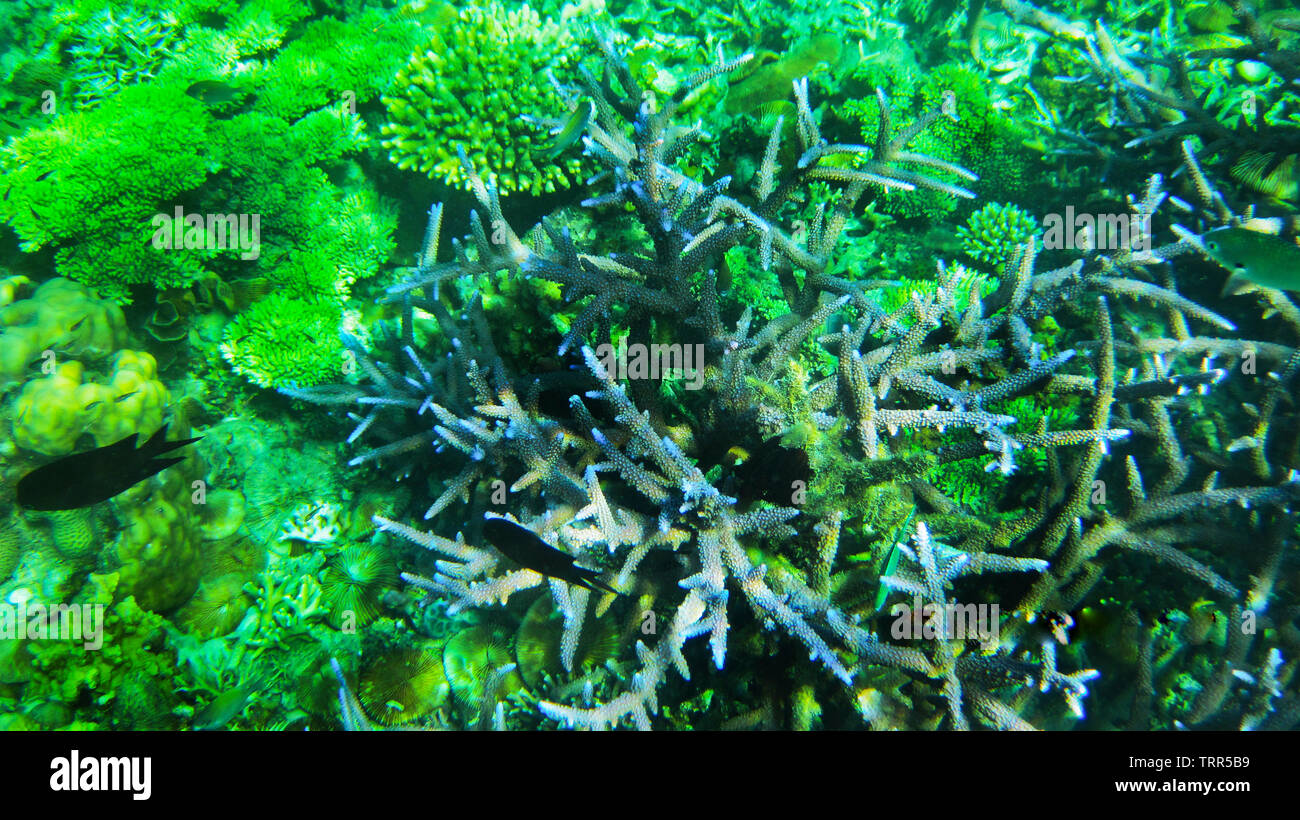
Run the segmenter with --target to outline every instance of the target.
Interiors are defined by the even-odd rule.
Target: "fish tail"
[[[617,596],[622,596],[623,594],[611,586],[599,580],[593,580],[592,583],[602,590]]]
[[[169,424],[165,424],[160,428],[138,449],[140,453],[150,459],[172,451],[186,445],[199,441],[203,436],[176,440],[168,442],[165,438]]]
[[[574,568],[578,570],[578,577],[576,581],[580,585],[592,591],[604,591],[618,596],[623,594],[617,590],[600,580],[599,575],[596,571],[583,568]]]

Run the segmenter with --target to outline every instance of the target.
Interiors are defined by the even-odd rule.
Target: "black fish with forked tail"
[[[619,596],[618,591],[600,581],[596,571],[573,565],[573,557],[550,546],[532,531],[504,518],[488,518],[484,525],[484,534],[497,550],[521,565],[546,576],[556,578],[587,589],[605,591]]]
[[[163,454],[197,441],[202,437],[189,438],[170,442],[165,440],[167,424],[136,449],[137,434],[132,434],[113,444],[64,457],[36,469],[22,477],[17,484],[17,503],[28,510],[47,511],[77,509],[105,501],[169,467],[184,460],[184,457],[158,458]]]

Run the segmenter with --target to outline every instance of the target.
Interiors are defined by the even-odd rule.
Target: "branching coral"
[[[965,252],[976,261],[987,264],[996,269],[1003,268],[1016,249],[1035,234],[1037,226],[1032,216],[1013,204],[990,203],[972,214],[957,233],[963,242]]]
[[[307,301],[283,294],[273,294],[237,316],[227,327],[221,353],[234,370],[256,384],[266,387],[276,387],[290,384],[313,385],[336,377],[343,362],[343,348],[337,340],[343,317],[337,303],[325,299]]]
[[[28,252],[50,245],[57,246],[56,264],[61,274],[96,288],[101,296],[127,302],[129,284],[151,283],[163,286],[184,286],[200,277],[201,268],[151,245],[155,230],[150,219],[174,197],[201,184],[213,168],[192,135],[205,133],[209,119],[201,104],[174,87],[162,88],[147,84],[128,88],[92,110],[73,112],[58,118],[52,125],[23,134],[5,147],[0,163],[4,171],[0,218],[12,225]],[[184,141],[175,140],[177,134],[187,135]]]
[[[583,253],[564,227],[542,223],[550,246],[527,245],[504,224],[494,190],[465,169],[485,214],[472,214],[472,252],[457,242],[454,262],[436,263],[440,211],[434,210],[419,270],[390,296],[435,316],[452,347],[448,359],[432,361],[414,351],[409,327],[386,362],[357,350],[372,386],[285,391],[328,404],[369,408],[351,440],[404,414],[433,414],[433,423],[356,457],[354,463],[392,458],[434,444],[463,452],[469,460],[425,514],[434,519],[458,499],[482,503],[474,488],[502,476],[517,497],[518,518],[559,548],[613,569],[617,589],[647,584],[663,596],[674,588],[644,569],[656,554],[676,553],[687,567],[676,579],[675,608],[654,646],[637,645],[641,669],[623,692],[596,706],[543,700],[541,711],[565,724],[604,728],[626,720],[648,727],[671,668],[690,678],[683,645],[707,633],[715,667],[727,662],[731,595],[740,594],[760,622],[801,644],[873,723],[884,720],[866,692],[884,666],[936,681],[954,728],[966,727],[972,715],[995,726],[1024,725],[1016,707],[991,693],[1038,680],[1064,691],[1075,716],[1090,673],[1060,673],[1055,653],[1029,641],[1021,655],[1009,640],[993,656],[977,657],[938,645],[934,654],[881,641],[858,612],[843,610],[826,579],[810,587],[796,571],[772,570],[750,558],[754,546],[788,544],[802,529],[822,533],[815,562],[823,579],[843,572],[836,533],[862,510],[842,506],[856,491],[807,504],[820,520],[802,517],[797,482],[786,505],[758,505],[727,494],[704,476],[713,459],[707,440],[753,441],[803,428],[792,440],[814,448],[820,472],[842,461],[857,487],[909,487],[935,509],[932,519],[965,538],[961,557],[939,567],[922,532],[916,554],[935,596],[962,567],[1044,571],[1050,557],[1006,555],[1014,540],[979,525],[922,479],[935,464],[993,455],[986,468],[1011,473],[1019,450],[1083,445],[1082,476],[1099,466],[1105,446],[1129,435],[1108,422],[1115,389],[1110,347],[1103,347],[1094,377],[1058,373],[1080,357],[1072,349],[1044,359],[1028,324],[1088,290],[1142,296],[1224,325],[1227,321],[1166,289],[1124,276],[1149,260],[1128,255],[1034,275],[1032,245],[1020,250],[992,298],[973,288],[958,312],[952,272],[940,265],[935,289],[887,312],[866,296],[864,286],[825,274],[851,207],[869,184],[966,192],[895,164],[936,165],[904,144],[942,113],[937,109],[894,137],[886,127],[874,149],[824,143],[802,87],[795,86],[800,161],[785,173],[776,167],[783,125],[773,127],[751,207],[727,195],[728,179],[707,186],[682,175],[670,164],[692,132],[671,125],[679,97],[726,65],[688,83],[660,110],[641,104],[632,77],[611,53],[608,70],[628,96],[592,86],[598,109],[586,148],[606,169],[613,192],[587,200],[593,208],[629,203],[646,233],[643,246],[609,256]],[[582,349],[586,372],[533,380],[513,378],[493,345],[477,304],[459,321],[431,291],[438,282],[502,269],[558,282],[583,306],[560,350]],[[623,384],[589,346],[610,336],[613,317],[626,308],[633,341],[650,341],[653,326],[665,322],[706,350],[704,395],[686,401],[698,421],[694,436],[681,437],[662,419],[673,409],[636,377]],[[406,573],[407,581],[467,607],[488,606],[549,582],[531,569],[510,569],[470,531],[449,539],[380,517],[379,525],[442,556],[432,577]],[[710,266],[724,250],[748,240],[776,271],[790,309],[754,330],[749,309],[726,331]],[[988,411],[987,405],[1057,380],[1093,397],[1094,413],[1086,429],[1009,432],[1016,418]],[[816,178],[848,186],[798,240],[779,226],[783,205],[793,192]],[[835,374],[819,374],[796,404],[780,403],[765,386],[792,376],[799,348],[812,338],[836,357]],[[549,591],[565,620],[564,646],[575,647],[586,621],[612,605],[552,580]],[[930,457],[909,449],[906,430],[963,431]],[[1043,518],[1057,521],[1076,504],[1083,482],[1044,501]],[[848,151],[873,157],[858,170],[822,165],[823,158]],[[850,430],[853,449],[811,432],[837,428]],[[840,312],[858,318],[826,335],[826,320]],[[567,411],[545,401],[548,390],[568,393]],[[1255,496],[1282,501],[1288,490],[1255,492]],[[960,369],[970,376],[965,386],[952,378]],[[1104,302],[1095,315],[1108,329]],[[490,242],[484,222],[500,228]]]
[[[164,60],[176,47],[178,22],[173,14],[165,13],[154,17],[128,6],[120,9],[109,8],[100,11],[77,25],[76,35],[67,50],[71,58],[76,98],[81,106],[88,107],[112,95],[123,87],[148,81],[156,75]]]
[[[1102,121],[1114,127],[1084,133],[1057,122],[1048,127],[1060,150],[1078,151],[1105,159],[1107,166],[1141,157],[1163,164],[1176,146],[1189,137],[1197,138],[1202,157],[1226,168],[1245,189],[1278,201],[1295,198],[1295,157],[1300,154],[1300,131],[1293,120],[1299,99],[1294,88],[1300,76],[1300,52],[1294,42],[1279,41],[1246,2],[1231,2],[1231,13],[1244,36],[1215,35],[1220,39],[1209,43],[1166,29],[1127,40],[1112,32],[1100,18],[1090,27],[1064,21],[1019,0],[1000,0],[1007,11],[1052,34],[1075,55],[1077,77],[1104,90]],[[1229,80],[1233,75],[1249,80],[1249,86],[1240,89]],[[1040,104],[1040,114],[1052,117]]]
[[[391,121],[383,127],[392,162],[462,186],[469,182],[456,153],[465,150],[475,168],[481,169],[502,192],[528,191],[534,194],[570,187],[582,174],[579,158],[550,149],[545,131],[531,121],[569,116],[571,106],[555,83],[572,75],[572,34],[552,21],[544,21],[527,5],[512,10],[495,3],[482,7],[468,7],[441,21],[431,41],[417,49],[384,100]]]

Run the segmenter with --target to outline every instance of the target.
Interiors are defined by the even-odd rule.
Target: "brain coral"
[[[546,145],[551,141],[543,129],[523,117],[564,119],[569,109],[547,76],[548,71],[561,80],[572,67],[572,37],[551,20],[544,22],[527,4],[514,11],[494,3],[442,16],[430,42],[415,51],[384,99],[391,121],[382,128],[391,161],[403,168],[413,168],[457,186],[467,183],[456,152],[462,147],[479,172],[491,176],[503,193],[527,190],[534,195],[566,188],[582,176],[578,156],[553,156]]]

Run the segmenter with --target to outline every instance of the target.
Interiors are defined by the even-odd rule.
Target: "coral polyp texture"
[[[391,160],[401,168],[410,168],[464,188],[469,179],[456,153],[465,150],[472,164],[504,193],[524,191],[534,194],[568,188],[582,178],[582,164],[577,152],[560,152],[539,121],[568,118],[572,105],[555,83],[570,79],[574,61],[574,38],[569,29],[541,16],[527,5],[516,8],[493,3],[447,11],[435,28],[429,42],[417,48],[383,100],[390,118],[382,129]]]
[[[0,540],[0,729],[1288,730],[1300,726],[1299,311],[1300,16],[1284,1],[1091,4],[1086,15],[1064,0],[518,3],[83,0],[0,4]],[[9,635],[12,611],[62,605],[103,608],[103,652],[43,634]],[[120,482],[130,446],[169,448]]]

